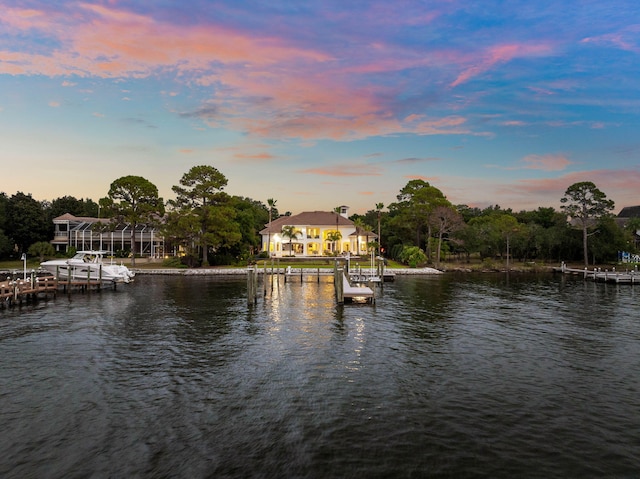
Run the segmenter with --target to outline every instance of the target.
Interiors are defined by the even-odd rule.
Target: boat
[[[41,267],[50,273],[61,279],[100,281],[108,283],[128,283],[132,281],[135,273],[122,264],[108,263],[103,262],[105,256],[109,256],[111,252],[99,250],[88,250],[86,251],[78,251],[71,259],[57,259],[48,261],[41,263]]]

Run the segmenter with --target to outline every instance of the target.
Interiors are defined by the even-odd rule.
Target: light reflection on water
[[[335,306],[332,287],[328,280],[268,285],[266,296],[248,308],[244,281],[201,277],[140,277],[129,288],[89,295],[59,296],[56,300],[0,312],[0,415],[2,421],[0,477],[471,477],[515,477],[636,476],[640,471],[636,453],[640,440],[640,327],[637,320],[637,287],[605,285],[552,276],[448,276],[401,278],[378,294],[376,305]]]

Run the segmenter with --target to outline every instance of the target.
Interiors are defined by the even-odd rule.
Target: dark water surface
[[[246,281],[203,277],[138,277],[134,285],[97,294],[76,294],[0,312],[0,478],[270,477],[639,477],[640,468],[640,287],[614,286],[555,276],[445,276],[435,277],[401,277],[386,286],[375,305],[335,306],[331,283],[282,283],[254,307],[246,307]]]

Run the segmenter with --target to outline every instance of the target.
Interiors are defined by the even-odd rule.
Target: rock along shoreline
[[[159,269],[141,269],[131,268],[137,275],[161,275],[204,276],[208,275],[215,276],[231,276],[246,275],[248,271],[247,267],[241,268],[191,268],[181,269],[175,268]],[[385,269],[386,273],[398,275],[434,275],[443,274],[443,272],[434,268],[426,267],[425,268]],[[318,268],[302,268],[302,273],[307,274],[314,275],[318,274]],[[333,274],[333,269],[324,268],[319,270],[321,275],[328,275]],[[286,268],[274,268],[274,273],[283,274],[286,272]],[[300,274],[300,269],[296,268],[292,270],[292,274]],[[267,272],[271,273],[271,268],[267,268]],[[262,272],[265,268],[258,268]]]

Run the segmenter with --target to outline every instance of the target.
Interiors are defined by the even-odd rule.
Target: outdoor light
[[[27,258],[25,253],[22,253],[21,259],[23,262],[23,280],[27,281],[26,280],[26,262]]]

